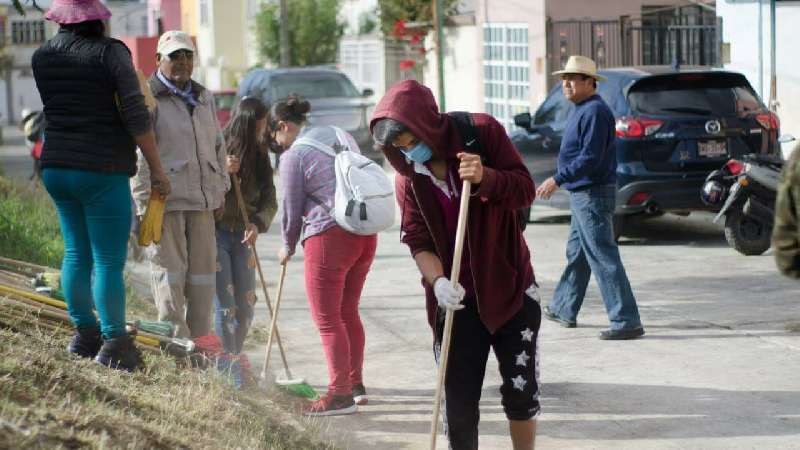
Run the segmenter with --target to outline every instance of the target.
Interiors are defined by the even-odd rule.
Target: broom
[[[276,379],[275,382],[278,386],[290,393],[297,396],[315,400],[319,398],[318,393],[311,386],[307,384],[303,378],[294,378],[291,373],[282,343],[276,325],[277,309],[279,305],[286,268],[285,264],[282,269],[278,290],[278,294],[276,309],[273,310],[255,245],[250,245],[269,313],[272,318],[272,323],[270,329],[270,335],[268,341],[268,349],[270,348],[273,334],[275,335],[283,364],[285,373],[285,379]],[[244,201],[241,192],[240,182],[239,178],[236,174],[232,174],[231,176],[239,210],[246,230],[250,224],[247,213],[244,206]],[[267,369],[269,357],[269,350],[267,350],[267,357],[261,373],[261,379],[266,380]]]
[[[435,450],[436,446],[436,438],[438,430],[438,421],[440,410],[443,389],[445,381],[455,311],[447,308],[441,346],[438,373],[438,380],[433,409],[430,436],[430,449]],[[453,285],[456,285],[460,273],[461,259],[463,248],[470,195],[471,193],[471,182],[464,180],[461,195],[458,221],[450,280]]]

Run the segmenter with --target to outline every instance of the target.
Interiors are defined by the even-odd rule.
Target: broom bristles
[[[275,384],[281,389],[293,395],[305,398],[311,400],[318,400],[319,395],[314,388],[301,379],[299,380],[276,380]]]

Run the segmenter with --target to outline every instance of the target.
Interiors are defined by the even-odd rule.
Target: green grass
[[[323,423],[306,421],[286,411],[294,406],[288,398],[256,388],[237,391],[215,372],[177,368],[174,359],[157,354],[147,354],[145,372],[128,374],[105,368],[91,361],[71,356],[65,351],[69,335],[65,332],[55,332],[50,328],[43,328],[30,316],[15,318],[9,316],[11,310],[0,302],[0,448],[87,448],[94,449],[117,448],[152,449],[333,449],[332,444],[319,437]]]
[[[58,269],[60,267],[64,251],[57,212],[48,194],[39,182],[22,184],[0,176],[0,238],[0,256]],[[158,315],[152,299],[143,297],[133,287],[127,274],[125,280],[126,292],[126,308],[130,317],[152,320]]]
[[[39,182],[26,185],[18,184],[0,176],[0,247],[0,255],[11,258],[51,267],[59,267],[64,251],[57,213],[48,195]]]

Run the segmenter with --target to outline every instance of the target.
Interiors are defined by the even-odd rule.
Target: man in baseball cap
[[[214,211],[222,208],[225,193],[230,186],[227,158],[211,92],[192,78],[195,48],[190,35],[180,31],[167,31],[160,37],[157,47],[157,70],[147,82],[155,100],[155,107],[152,115],[161,157],[171,181],[177,187],[166,201],[161,240],[150,253],[152,276],[151,285],[160,320],[172,322],[175,326],[175,337],[192,338],[201,352],[212,352],[221,345],[217,337],[211,333],[217,261]],[[146,168],[141,167],[134,179],[133,193],[138,216],[145,212],[150,193]]]
[[[181,31],[173,30],[164,33],[159,39],[157,47],[157,53],[158,71],[159,79],[169,82],[164,84],[168,87],[177,87],[179,96],[181,91],[185,91],[186,85],[191,83],[191,77],[193,70],[195,48],[191,38],[187,33]],[[190,103],[194,103],[188,97],[184,97]]]

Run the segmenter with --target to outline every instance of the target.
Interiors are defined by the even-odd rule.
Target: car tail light
[[[731,159],[726,163],[726,167],[729,172],[733,175],[738,175],[743,172],[744,168],[744,164],[741,162],[737,160]]]
[[[649,136],[656,132],[662,126],[664,122],[660,120],[650,119],[637,119],[628,117],[624,117],[617,120],[616,125],[616,137],[633,138],[637,138]]]
[[[764,113],[756,114],[755,118],[764,129],[769,130],[778,130],[780,127],[780,121],[778,117],[775,113],[769,112]]]
[[[627,202],[627,205],[631,206],[636,205],[640,205],[646,202],[650,198],[650,194],[646,192],[637,192],[631,196]]]

